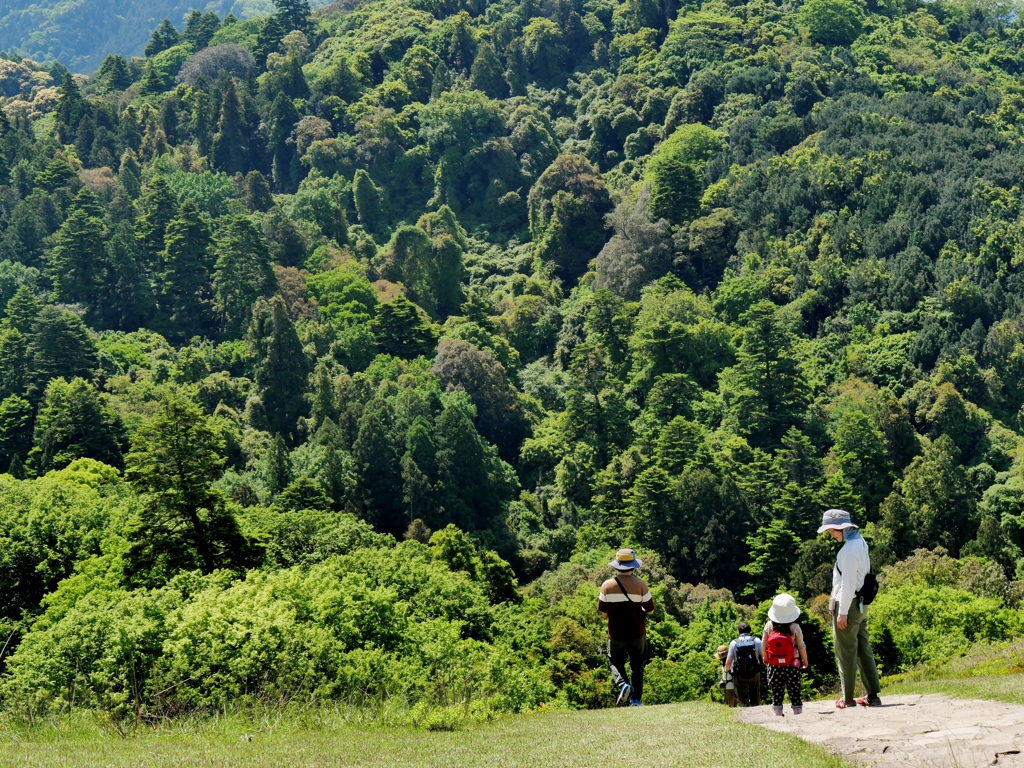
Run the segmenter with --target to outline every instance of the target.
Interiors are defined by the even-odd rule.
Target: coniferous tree
[[[53,286],[53,299],[58,302],[79,303],[91,308],[95,306],[104,268],[105,256],[104,242],[106,230],[101,217],[102,213],[93,195],[84,188],[76,197],[71,213],[54,236],[53,247],[49,255],[47,273]]]
[[[92,458],[118,468],[122,466],[122,446],[126,440],[126,433],[119,416],[105,405],[96,389],[81,377],[68,380],[56,378],[48,382],[35,425],[33,447],[29,455],[29,462],[39,474],[62,468],[77,458]]]
[[[382,233],[386,225],[382,193],[364,169],[358,169],[355,174],[353,180],[353,201],[359,218],[359,222],[371,235],[377,235]]]
[[[505,81],[503,68],[491,44],[486,42],[479,45],[476,56],[471,69],[470,84],[474,89],[482,91],[491,98],[503,98],[508,95],[508,87]]]
[[[254,564],[257,553],[241,532],[221,493],[211,485],[220,477],[224,463],[222,438],[198,406],[180,394],[173,394],[163,401],[157,415],[134,434],[131,451],[126,458],[126,478],[142,493],[142,508],[127,533],[131,546],[127,554],[129,574],[152,583],[159,583],[179,570],[200,569],[207,574],[218,568],[238,568]]]
[[[159,276],[159,307],[171,333],[179,338],[190,338],[195,335],[202,335],[209,330],[212,308],[212,293],[208,265],[211,236],[209,228],[194,201],[187,200],[180,206],[176,217],[168,223],[165,236],[165,248],[162,255],[163,269]]]
[[[273,0],[277,10],[276,16],[285,31],[298,30],[306,33],[310,28],[310,6],[308,0]]]
[[[153,32],[145,48],[144,53],[147,58],[151,58],[157,54],[178,44],[180,37],[178,32],[169,19],[164,18],[160,24]]]
[[[162,175],[155,175],[144,189],[138,202],[139,213],[135,226],[135,231],[140,250],[140,257],[144,265],[150,269],[158,269],[161,263],[160,259],[165,247],[165,237],[168,224],[173,219],[178,206],[176,198]]]
[[[23,334],[29,334],[32,330],[34,324],[42,309],[42,305],[33,292],[27,285],[21,285],[8,302],[5,308],[2,321],[0,321],[0,328],[13,327]]]
[[[260,68],[265,67],[268,55],[278,50],[282,40],[287,32],[279,17],[275,15],[266,18],[258,34],[253,54]]]
[[[271,106],[267,120],[268,132],[267,152],[271,155],[273,180],[277,189],[284,192],[294,191],[298,180],[298,159],[293,142],[288,141],[300,117],[291,99],[283,93],[278,93]]]
[[[151,317],[155,307],[151,284],[141,262],[138,242],[129,224],[125,221],[116,228],[113,237],[107,242],[106,271],[101,290],[102,299],[99,305],[99,313],[104,319],[106,327],[130,332],[138,329]]]
[[[269,184],[261,172],[254,170],[246,174],[243,198],[248,212],[267,212],[275,205]]]
[[[730,409],[742,433],[747,435],[754,446],[776,446],[787,431],[799,421],[807,404],[807,387],[794,351],[794,336],[780,310],[772,302],[764,301],[754,305],[744,317],[745,328],[733,377],[735,392]]]
[[[186,25],[181,35],[181,41],[192,43],[196,51],[202,50],[208,46],[213,36],[220,27],[220,20],[216,13],[209,11],[205,13],[194,9],[186,16]]]
[[[97,348],[82,319],[71,312],[47,305],[40,312],[32,328],[27,353],[27,375],[26,382],[29,398],[34,400],[41,397],[50,379],[60,377],[70,380],[74,378],[92,379],[98,364]]]
[[[26,336],[12,325],[0,324],[0,399],[23,393],[25,388],[28,342]]]
[[[75,130],[84,116],[89,113],[90,107],[88,102],[82,95],[73,75],[69,72],[65,72],[62,83],[58,88],[58,103],[56,113],[59,137],[63,143],[72,143],[76,137]]]
[[[309,367],[302,344],[288,315],[286,303],[279,295],[270,300],[258,299],[253,309],[253,316],[249,331],[249,339],[255,361],[255,381],[271,430],[289,439],[297,433],[299,419],[305,415],[308,407],[304,397],[308,379]]]
[[[214,250],[217,256],[213,281],[218,307],[224,318],[226,333],[232,337],[237,336],[251,316],[251,308],[256,299],[270,294],[276,286],[276,279],[271,264],[270,253],[260,233],[245,215],[232,216],[220,229],[215,239]]]
[[[273,496],[280,494],[292,481],[293,476],[291,460],[287,445],[282,435],[277,432],[267,449],[263,462],[262,472],[264,484]]]
[[[10,395],[0,401],[0,467],[10,467],[14,461],[25,462],[32,445],[33,423],[33,409],[28,401],[17,395]]]
[[[111,54],[105,58],[96,75],[96,80],[102,84],[103,89],[107,92],[124,90],[131,85],[131,76],[127,61],[123,55]]]
[[[399,295],[389,302],[378,305],[371,327],[381,352],[410,360],[421,355],[429,355],[433,350],[437,342],[437,332],[419,308],[403,296]]]
[[[224,96],[218,128],[218,132],[213,141],[213,164],[219,169],[230,175],[248,171],[249,153],[249,128],[246,115],[234,81],[231,80]]]

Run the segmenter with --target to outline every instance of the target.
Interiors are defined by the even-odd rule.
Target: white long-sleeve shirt
[[[837,615],[848,615],[851,605],[855,599],[855,593],[863,587],[865,577],[871,570],[868,545],[857,529],[845,529],[845,543],[839,551],[833,573],[833,586],[831,596],[835,602]]]

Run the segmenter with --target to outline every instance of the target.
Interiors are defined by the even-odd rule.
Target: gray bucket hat
[[[844,510],[838,509],[829,509],[823,514],[822,523],[817,532],[820,533],[830,529],[837,529],[858,528],[858,526],[852,523],[850,513]]]

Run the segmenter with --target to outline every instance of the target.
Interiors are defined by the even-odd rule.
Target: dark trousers
[[[616,689],[620,689],[624,683],[628,683],[633,689],[632,699],[642,700],[644,673],[647,656],[647,641],[645,636],[633,640],[625,641],[609,639],[608,646],[608,654],[611,672]],[[626,675],[626,668],[627,656],[629,664],[629,676]]]
[[[802,707],[802,692],[801,688],[802,678],[802,669],[791,667],[767,666],[767,684],[771,692],[773,706],[777,708],[782,707],[785,693],[789,693],[791,706]]]
[[[760,671],[750,678],[742,678],[734,675],[734,682],[736,695],[740,705],[745,707],[752,706],[759,706],[761,702],[760,683]]]

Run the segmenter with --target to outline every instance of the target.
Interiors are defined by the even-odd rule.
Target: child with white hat
[[[793,714],[798,715],[802,713],[802,675],[808,664],[807,652],[801,627],[796,621],[802,612],[791,594],[783,593],[775,597],[768,613],[769,619],[763,628],[762,643],[765,666],[767,670],[767,684],[772,696],[773,709],[777,716],[783,716],[783,704],[785,693],[789,693]]]

